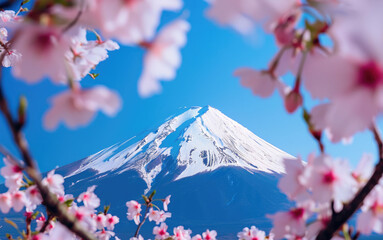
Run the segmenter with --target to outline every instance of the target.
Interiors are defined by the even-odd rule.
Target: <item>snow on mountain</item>
[[[136,170],[146,183],[149,191],[155,178],[162,172],[164,176],[170,175],[174,181],[201,173],[213,171],[220,167],[231,166],[239,167],[251,173],[257,172],[272,173],[284,173],[282,158],[292,158],[292,156],[282,151],[263,140],[238,123],[229,118],[218,110],[209,106],[204,107],[193,107],[188,109],[183,113],[168,120],[154,131],[138,141],[135,137],[123,143],[114,145],[76,163],[76,167],[65,172],[66,179],[90,170],[101,179],[109,173],[120,174],[129,170]],[[175,160],[169,166],[169,157]],[[163,168],[165,163],[167,167]]]

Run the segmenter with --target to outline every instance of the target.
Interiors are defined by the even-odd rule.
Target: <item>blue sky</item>
[[[246,66],[257,68],[266,67],[277,48],[272,37],[258,30],[250,36],[243,36],[228,28],[221,28],[204,16],[207,5],[204,1],[186,1],[185,10],[177,13],[166,13],[161,21],[165,23],[180,16],[186,16],[192,27],[188,35],[188,43],[182,51],[183,62],[174,81],[162,83],[163,93],[147,99],[139,98],[137,91],[137,81],[141,72],[144,49],[123,46],[119,51],[111,52],[109,59],[99,65],[95,72],[102,74],[95,80],[86,78],[84,85],[104,84],[119,92],[123,100],[123,110],[114,118],[110,118],[100,113],[87,127],[71,130],[62,125],[54,132],[45,131],[42,126],[42,116],[49,107],[48,99],[56,93],[62,91],[64,87],[58,87],[45,80],[38,84],[28,85],[21,81],[13,79],[8,70],[5,75],[4,87],[13,109],[16,113],[18,96],[24,94],[29,100],[28,119],[25,131],[33,155],[42,171],[47,171],[57,166],[61,166],[83,158],[115,143],[125,140],[146,130],[154,128],[182,107],[211,105],[270,143],[293,155],[300,154],[305,157],[312,151],[317,151],[317,147],[307,131],[302,119],[300,111],[292,115],[285,113],[282,100],[276,92],[270,99],[262,99],[252,95],[250,90],[241,87],[237,78],[233,77],[233,72],[237,67]],[[326,148],[333,156],[351,159],[353,166],[365,151],[375,155],[376,149],[371,133],[365,132],[356,136],[352,144],[346,146],[338,144]],[[3,116],[0,116],[0,142],[17,155],[17,152],[5,123]],[[287,79],[289,84],[292,79]],[[305,98],[310,98],[306,93]]]

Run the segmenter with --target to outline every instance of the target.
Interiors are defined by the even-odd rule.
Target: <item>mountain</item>
[[[255,135],[247,129],[226,116],[217,109],[208,106],[187,108],[183,113],[169,119],[154,131],[149,133],[142,138],[134,137],[125,142],[114,145],[84,159],[55,170],[66,177],[67,192],[78,194],[85,190],[88,186],[97,185],[96,192],[102,200],[102,204],[111,204],[111,213],[119,215],[121,221],[116,231],[121,238],[131,236],[136,226],[131,221],[127,222],[125,202],[132,199],[139,200],[141,195],[155,189],[159,198],[172,194],[169,210],[173,215],[167,222],[171,228],[178,224],[191,228],[196,233],[208,228],[217,230],[221,239],[233,239],[236,233],[246,226],[256,225],[262,228],[269,229],[272,225],[265,215],[290,206],[287,199],[277,188],[277,181],[283,172],[282,159],[291,156],[268,143]],[[153,223],[146,223],[141,231],[145,235],[150,236]]]

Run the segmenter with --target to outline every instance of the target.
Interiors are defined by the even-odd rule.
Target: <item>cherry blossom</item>
[[[12,195],[8,192],[0,194],[0,209],[2,213],[8,213],[10,210],[12,206]]]
[[[36,231],[40,231],[41,229],[44,225],[47,219],[46,218],[42,212],[41,215],[41,216],[36,219],[37,226],[36,227]],[[55,224],[53,221],[50,221],[48,226],[46,230],[47,231],[48,231],[54,228]]]
[[[103,229],[106,225],[106,216],[102,213],[100,214],[98,214],[94,216],[96,223],[98,229]]]
[[[174,227],[173,233],[174,231],[174,239],[177,240],[190,240],[191,238],[191,236],[190,235],[192,231],[188,229],[189,230],[185,230],[183,226],[179,226],[175,228]]]
[[[96,67],[100,62],[105,60],[109,56],[107,51],[111,51],[119,49],[119,45],[115,42],[110,40],[102,41],[101,39],[94,41],[88,41],[86,29],[80,27],[79,32],[76,36],[71,38],[70,50],[67,51],[65,55],[68,74],[68,77],[74,80],[78,81],[80,80],[90,73],[90,71]]]
[[[267,71],[257,71],[250,68],[238,68],[234,73],[234,75],[240,78],[241,85],[252,90],[253,94],[265,98],[271,96],[275,89],[283,86],[280,80],[276,78],[273,74]]]
[[[138,92],[143,97],[148,97],[161,91],[161,85],[159,84],[159,80],[171,80],[175,78],[177,68],[180,66],[181,61],[180,48],[186,44],[186,33],[189,31],[190,27],[189,23],[181,19],[179,19],[167,25],[161,30],[153,41],[149,43],[142,43],[142,45],[149,49],[144,59],[144,68],[138,83]]]
[[[297,200],[307,199],[308,197],[307,186],[304,184],[306,183],[304,174],[305,166],[303,162],[299,156],[297,159],[284,159],[283,161],[286,173],[280,180],[278,184],[279,189],[289,197],[289,199],[294,200],[299,199]],[[309,163],[313,161],[314,155],[309,155],[310,160],[308,160]]]
[[[107,0],[100,0],[88,3],[87,2],[86,10],[80,20],[80,22],[84,23],[96,28],[99,28],[105,37],[118,39],[121,43],[128,44],[132,44],[147,40],[153,37],[156,29],[159,23],[162,11],[167,10],[174,11],[179,10],[182,6],[182,0],[168,0],[164,1],[148,0],[135,0],[127,2],[121,1],[115,1],[111,2]]]
[[[312,191],[312,198],[319,203],[325,203],[334,200],[335,208],[339,211],[342,207],[342,203],[350,200],[353,196],[356,191],[357,184],[354,178],[352,177],[350,168],[347,161],[338,159],[334,160],[330,156],[322,154],[318,156],[314,159],[312,167],[306,169],[307,171],[307,185]]]
[[[26,192],[20,191],[16,191],[12,193],[12,208],[13,208],[15,212],[19,212],[25,207],[27,203],[27,199],[25,193]]]
[[[32,210],[36,209],[36,207],[42,203],[42,197],[36,185],[35,185],[28,187],[25,192],[26,192],[26,195],[29,201],[28,204],[28,210]]]
[[[352,175],[356,180],[360,186],[364,185],[368,180],[371,176],[373,172],[374,168],[374,160],[372,155],[368,154],[364,154],[360,160],[356,168],[353,170]]]
[[[107,214],[106,217],[106,228],[109,230],[113,230],[115,225],[115,224],[119,223],[119,218],[116,216],[112,216],[111,214]]]
[[[48,240],[49,239],[62,240],[74,240],[76,239],[72,232],[69,231],[66,227],[59,223],[57,223],[54,228],[50,231]]]
[[[153,229],[153,234],[157,236],[154,237],[157,239],[167,239],[169,237],[169,233],[167,231],[168,227],[165,223],[161,223],[161,225],[159,226],[155,226]]]
[[[266,21],[266,29],[271,30],[271,26],[281,18],[285,17],[284,16],[298,5],[298,1],[294,0],[281,1],[273,0],[266,1],[264,0],[257,1],[245,0],[236,1],[232,0],[210,0],[211,6],[207,11],[207,15],[222,25],[229,25],[241,33],[245,34],[251,32],[254,25],[254,21],[262,22]]]
[[[209,231],[211,230],[205,230],[207,231],[202,234],[204,240],[216,240],[217,232],[215,230]]]
[[[1,168],[0,172],[1,174],[5,179],[5,186],[9,188],[10,192],[16,190],[20,188],[23,182],[23,175],[22,168],[19,166],[13,163],[11,159],[8,157],[4,157],[3,160],[5,164],[5,166]]]
[[[64,195],[64,189],[63,182],[64,184],[64,179],[61,175],[57,174],[55,174],[55,170],[51,170],[47,175],[42,181],[43,184],[49,187],[50,191],[56,194],[60,195]]]
[[[199,234],[198,234],[194,236],[190,239],[193,240],[203,240],[202,236]]]
[[[168,211],[168,206],[170,202],[171,195],[167,196],[163,201],[163,207],[165,211]]]
[[[251,226],[250,230],[248,227],[247,229],[247,227],[242,230],[243,231],[237,234],[239,240],[265,240],[265,232],[258,229],[254,226]]]
[[[114,116],[119,110],[121,106],[121,101],[119,97],[115,92],[110,90],[103,86],[97,86],[87,89],[80,89],[76,86],[75,89],[66,91],[57,95],[52,99],[53,107],[48,111],[44,117],[44,125],[47,129],[51,130],[56,128],[60,121],[63,121],[68,127],[73,128],[88,124],[94,116],[96,112],[100,110],[110,116]]]
[[[22,79],[29,83],[35,83],[48,76],[54,83],[67,83],[67,72],[65,66],[65,60],[64,56],[66,51],[69,50],[69,40],[66,36],[62,35],[61,30],[52,26],[44,26],[31,23],[29,24],[23,24],[18,30],[18,36],[15,40],[14,47],[22,56],[15,66],[13,68],[13,74],[17,77]]]
[[[383,233],[383,194],[383,187],[378,184],[367,197],[364,201],[362,208],[361,207],[362,211],[359,215],[357,219],[357,229],[363,234],[369,234],[372,232]]]
[[[127,208],[128,206],[128,211],[127,216],[129,220],[134,220],[134,222],[138,225],[140,222],[140,213],[142,209],[141,208],[141,204],[137,203],[139,202],[132,200],[126,203]]]
[[[108,240],[115,235],[115,233],[110,231],[108,231],[104,229],[100,230],[102,231],[96,232],[96,236],[97,236],[99,240]]]
[[[300,237],[304,237],[306,230],[306,221],[309,215],[308,210],[303,207],[294,208],[287,212],[279,212],[269,217],[273,220],[273,228],[271,231],[275,236],[276,239],[288,238],[289,236]]]
[[[86,207],[92,209],[94,209],[100,206],[100,200],[94,192],[96,186],[92,186],[88,188],[87,191],[81,194],[80,195],[77,200],[79,201],[77,202],[83,202]]]

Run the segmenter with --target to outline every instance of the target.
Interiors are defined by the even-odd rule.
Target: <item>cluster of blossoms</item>
[[[75,235],[69,230],[58,222],[53,215],[48,212],[48,217],[36,210],[42,203],[42,198],[36,185],[23,175],[23,169],[15,162],[9,158],[4,158],[5,167],[1,168],[1,174],[6,180],[7,192],[0,194],[0,209],[2,213],[8,213],[12,208],[15,212],[19,212],[25,208],[25,213],[27,225],[35,224],[36,227],[33,233],[24,233],[23,239],[39,240],[48,239],[64,240],[77,239]],[[65,178],[51,170],[41,182],[48,187],[51,193],[55,194],[59,202],[64,205],[67,209],[86,230],[95,234],[100,239],[105,240],[109,239],[116,234],[113,232],[115,224],[119,223],[119,217],[109,214],[106,207],[102,213],[97,213],[96,209],[100,206],[100,200],[94,192],[95,186],[90,187],[76,198],[70,194],[65,194],[63,183]]]
[[[222,25],[229,25],[246,35],[258,24],[262,25],[266,32],[273,34],[279,50],[266,69],[238,68],[233,75],[240,77],[242,85],[252,90],[255,95],[268,98],[277,89],[283,100],[287,112],[292,113],[301,107],[310,132],[319,144],[321,152],[318,156],[310,155],[306,164],[300,158],[284,160],[286,173],[279,182],[279,187],[296,205],[292,209],[269,216],[274,226],[269,235],[255,227],[245,228],[238,235],[239,240],[288,239],[315,239],[320,232],[331,224],[333,218],[345,209],[366,186],[373,177],[374,165],[371,157],[365,155],[356,169],[352,170],[345,160],[334,159],[326,153],[321,139],[324,130],[332,142],[350,139],[358,132],[370,129],[377,130],[374,126],[376,118],[383,110],[383,48],[381,44],[382,28],[376,28],[374,24],[382,22],[383,1],[374,0],[211,0],[207,15]],[[138,83],[138,91],[141,96],[149,96],[162,90],[159,80],[172,80],[181,62],[180,50],[186,43],[186,35],[191,26],[184,19],[177,19],[166,25],[157,33],[163,11],[179,11],[183,4],[181,0],[96,0],[92,1],[80,0],[36,0],[30,11],[22,6],[29,1],[23,1],[19,11],[0,11],[0,61],[3,67],[11,67],[14,76],[28,83],[36,83],[48,77],[56,85],[67,85],[69,89],[53,97],[52,106],[43,118],[46,129],[55,129],[61,121],[72,128],[88,124],[98,110],[113,117],[121,107],[121,100],[116,92],[100,85],[87,88],[80,87],[87,76],[94,79],[99,75],[93,71],[98,64],[108,58],[109,52],[119,49],[118,43],[145,48],[147,52],[144,58],[144,68]],[[7,214],[12,208],[15,212],[25,211],[27,225],[36,224],[36,230],[22,233],[24,239],[30,240],[53,239],[79,239],[50,212],[45,214],[35,211],[44,201],[37,184],[28,179],[23,173],[24,169],[12,158],[6,156],[1,173],[8,191],[0,195],[0,211]],[[64,193],[64,178],[52,171],[41,181],[85,230],[102,240],[119,239],[114,232],[114,226],[119,222],[119,218],[108,213],[108,206],[102,212],[96,213],[101,201],[94,192],[95,187],[91,187],[77,197]],[[165,222],[172,214],[167,212],[170,196],[163,200],[163,211],[153,204],[154,191],[150,196],[143,196],[144,205],[134,200],[127,202],[127,218],[134,221],[137,226],[136,236],[130,239],[144,239],[138,233],[146,218],[156,223],[153,232],[155,239],[194,240],[216,240],[217,232],[208,230],[200,235],[191,236],[191,231],[181,226],[175,227],[171,236]],[[367,192],[357,219],[355,233],[344,225],[333,238],[355,239],[360,234],[383,233],[383,183],[377,183]],[[306,111],[302,94],[303,86],[319,104]],[[291,73],[296,77],[293,86],[287,86],[281,77]],[[329,37],[331,43],[322,40],[324,36]],[[383,149],[380,145],[380,152],[383,157]],[[142,205],[146,208],[142,216]]]
[[[320,230],[326,227],[333,214],[341,211],[344,205],[348,203],[354,196],[357,191],[366,183],[373,173],[374,163],[370,155],[364,155],[359,164],[353,171],[346,160],[338,159],[332,159],[329,155],[321,154],[318,157],[313,154],[308,156],[307,164],[300,159],[285,159],[284,162],[286,173],[281,179],[279,183],[280,190],[287,195],[289,199],[295,201],[296,206],[286,212],[279,212],[269,217],[273,220],[273,227],[272,232],[277,240],[283,238],[292,239],[315,239]],[[369,234],[373,231],[383,234],[382,230],[376,229],[372,223],[383,224],[383,221],[378,211],[376,203],[383,200],[375,192],[382,188],[377,186],[375,190],[365,199],[361,214],[359,214],[356,229],[360,233],[365,234]],[[374,216],[366,219],[366,213]]]
[[[71,128],[87,125],[98,110],[113,117],[121,109],[121,99],[116,92],[100,85],[82,89],[81,84],[83,79],[87,77],[95,79],[99,74],[93,71],[99,63],[108,58],[108,52],[119,49],[117,42],[110,40],[103,40],[103,38],[114,39],[123,44],[141,47],[148,51],[143,59],[144,65],[142,75],[138,82],[138,89],[141,96],[146,97],[157,93],[162,89],[159,80],[171,80],[175,78],[176,72],[181,62],[180,50],[186,43],[186,34],[191,26],[184,19],[177,19],[165,26],[156,34],[157,28],[163,11],[176,11],[181,9],[183,4],[181,0],[174,0],[158,1],[154,0],[112,1],[89,1],[79,0],[61,1],[52,0],[48,1],[35,1],[31,10],[21,7],[17,13],[10,10],[0,12],[0,53],[2,53],[2,66],[7,67],[12,67],[12,72],[15,77],[31,84],[39,82],[45,78],[49,78],[54,84],[69,86],[69,90],[60,93],[52,98],[52,106],[44,117],[44,126],[49,130],[54,130],[61,121]],[[22,6],[28,2],[23,0]]]

